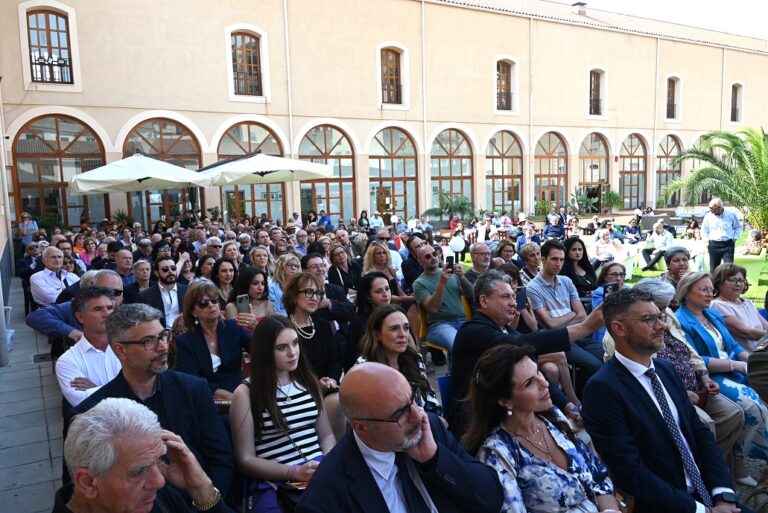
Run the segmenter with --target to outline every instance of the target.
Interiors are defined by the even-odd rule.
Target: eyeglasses
[[[222,248],[222,245],[207,245],[207,247],[214,248]]]
[[[27,249],[38,249],[40,245],[34,244],[32,245],[27,246]]]
[[[715,288],[707,287],[703,287],[695,289],[697,290],[704,294],[714,294],[714,293],[716,289]]]
[[[202,308],[206,308],[211,305],[213,304],[218,305],[218,300],[211,298],[209,299],[202,299],[198,301],[196,303],[198,307]]]
[[[433,259],[437,257],[436,256],[434,252],[426,254],[425,254],[422,256],[429,259]]]
[[[177,269],[177,267],[175,266],[166,266],[161,268],[160,267],[160,271],[165,273],[171,271],[175,272]]]
[[[389,237],[388,237],[377,237],[377,240],[380,241],[389,241],[393,239]]]
[[[314,264],[309,266],[305,269],[315,271],[319,270],[323,270],[327,268],[326,267],[325,264]]]
[[[743,285],[747,283],[748,283],[746,279],[733,277],[725,280],[726,281],[734,285]]]
[[[479,256],[488,257],[492,254],[489,252],[478,252],[476,253],[472,253],[473,256]]]
[[[421,386],[415,384],[412,389],[412,394],[408,403],[394,412],[389,419],[362,418],[354,419],[353,420],[374,422],[395,423],[400,425],[401,421],[407,416],[419,395]]]
[[[607,272],[606,277],[613,278],[624,278],[626,277],[626,273],[622,272],[611,272],[613,273],[608,273]]]
[[[286,264],[286,267],[293,270],[296,270],[300,268],[300,266],[299,264],[291,263],[290,264]]]
[[[309,288],[301,290],[297,292],[303,293],[305,297],[310,299],[314,297],[315,297],[320,300],[324,299],[325,293],[323,290],[317,290]]]
[[[171,251],[171,247],[166,245],[158,248],[158,251]],[[217,246],[220,247],[222,246]]]
[[[659,322],[666,323],[668,317],[666,313],[660,313],[657,315],[650,315],[638,318],[626,318],[623,320],[629,320],[642,321],[646,323],[650,327],[654,327],[658,321]]]
[[[112,289],[113,295],[116,297],[122,296],[123,294],[123,289]]]
[[[172,333],[170,329],[165,329],[156,336],[149,336],[137,341],[120,341],[119,343],[126,345],[143,345],[145,350],[149,351],[153,351],[157,349],[157,347],[161,341],[167,345],[170,341]]]

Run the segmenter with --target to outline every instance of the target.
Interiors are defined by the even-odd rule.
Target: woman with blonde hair
[[[249,255],[250,264],[264,271],[271,277],[274,276],[275,270],[275,265],[274,260],[270,251],[267,247],[260,245],[252,249]]]
[[[286,309],[283,302],[283,294],[288,281],[294,275],[300,271],[300,260],[295,254],[284,254],[277,258],[275,262],[275,271],[268,285],[268,297],[272,304],[276,313],[286,314]]]

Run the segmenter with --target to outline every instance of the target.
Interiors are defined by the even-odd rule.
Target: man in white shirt
[[[660,359],[652,360],[652,355],[664,347],[665,314],[660,312],[647,292],[625,289],[608,296],[603,305],[605,323],[616,344],[615,356],[594,375],[585,388],[582,406],[582,412],[586,428],[618,487],[636,499],[635,512],[642,513],[669,511],[692,513],[734,513],[739,511],[731,477],[712,434],[700,421],[672,364]],[[742,506],[741,511],[752,511]]]
[[[176,275],[177,269],[175,262],[171,256],[158,257],[155,265],[154,272],[158,280],[157,285],[148,288],[140,292],[138,296],[138,302],[146,304],[155,308],[165,314],[161,320],[163,327],[171,328],[175,320],[180,314],[180,308],[184,298],[187,288],[185,285],[178,284]]]
[[[369,227],[371,231],[375,229],[384,227],[384,223],[383,218],[380,217],[380,212],[374,210],[373,217],[369,221]]]
[[[644,248],[642,252],[646,265],[642,270],[647,271],[655,267],[655,264],[664,257],[666,250],[670,248],[674,243],[674,238],[664,227],[663,223],[658,222],[653,225],[653,233],[647,237],[647,242],[654,244],[654,248]]]
[[[378,363],[368,362],[354,366],[347,374],[340,389],[340,402],[352,429],[345,434],[317,468],[295,511],[302,512],[328,512],[339,513],[365,511],[452,513],[471,511],[476,513],[501,511],[503,492],[496,473],[465,452],[461,446],[445,428],[439,417],[427,413],[414,403],[418,388],[413,388],[399,371]]]
[[[57,248],[52,246],[47,248],[43,251],[43,262],[45,269],[30,276],[30,290],[33,300],[41,307],[48,306],[54,304],[59,294],[67,287],[79,281],[79,277],[73,273],[69,273],[62,269],[63,259],[63,252]]]
[[[56,376],[64,398],[70,406],[75,406],[99,388],[114,378],[121,369],[121,364],[110,348],[106,330],[106,320],[115,307],[114,295],[111,289],[100,287],[88,287],[79,291],[72,303],[75,318],[82,326],[83,335],[77,343],[69,349],[57,360],[55,368]]]

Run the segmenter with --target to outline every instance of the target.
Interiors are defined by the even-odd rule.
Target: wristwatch
[[[731,492],[722,492],[712,497],[713,502],[726,502],[734,504],[738,504],[738,498],[736,494]]]

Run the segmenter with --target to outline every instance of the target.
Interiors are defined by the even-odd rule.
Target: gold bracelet
[[[206,503],[200,505],[196,504],[194,500],[192,502],[192,506],[199,511],[206,511],[210,510],[214,508],[221,498],[221,494],[218,488],[213,487],[214,492],[212,498]]]

